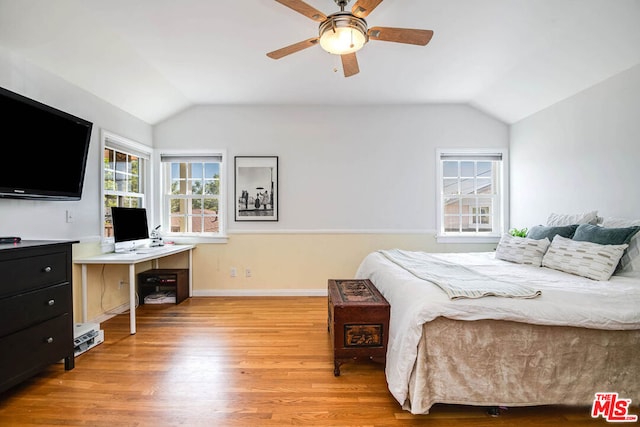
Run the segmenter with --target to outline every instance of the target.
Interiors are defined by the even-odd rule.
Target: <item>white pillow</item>
[[[596,280],[605,281],[609,279],[615,270],[619,261],[628,245],[602,245],[585,241],[577,241],[556,235],[550,245],[542,261],[542,266],[573,274],[578,275]]]
[[[541,267],[542,259],[551,242],[546,238],[539,240],[514,236],[507,234],[503,234],[495,252],[495,258],[516,263],[532,265],[537,267]]]
[[[598,221],[597,213],[597,209],[596,211],[574,214],[565,214],[551,213],[547,220],[547,226],[563,226],[577,224],[591,224],[596,225]]]
[[[622,272],[626,273],[631,272],[640,272],[640,233],[636,233],[629,242],[629,246],[620,260],[620,269],[615,273]],[[605,217],[602,223],[602,227],[609,228],[623,228],[635,226],[640,226],[640,219],[633,220],[629,219],[612,217]]]

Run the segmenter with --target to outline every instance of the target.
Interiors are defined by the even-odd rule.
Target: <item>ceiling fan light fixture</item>
[[[367,33],[367,25],[365,20],[357,17],[347,12],[339,12],[329,16],[325,21],[320,24],[319,31],[319,38],[321,47],[326,51],[332,54],[340,55],[352,53],[361,49],[368,40]]]

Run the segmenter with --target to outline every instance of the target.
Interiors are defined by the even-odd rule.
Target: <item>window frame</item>
[[[140,159],[142,172],[139,175],[139,179],[142,180],[141,188],[139,193],[131,193],[131,195],[141,195],[142,203],[142,207],[146,208],[150,223],[151,225],[153,200],[154,200],[152,189],[153,189],[152,179],[153,175],[153,148],[107,130],[101,128],[100,137],[101,144],[100,155],[100,211],[101,215],[100,228],[100,241],[103,246],[114,245],[114,240],[112,236],[110,237],[105,236],[106,211],[105,196],[111,192],[105,189],[105,174],[104,155],[105,149],[110,149],[131,155],[135,155]],[[121,192],[115,191],[121,195],[125,195],[128,192]]]
[[[509,175],[508,150],[504,148],[437,148],[436,153],[436,238],[438,243],[497,243],[504,232],[508,223],[508,201]],[[501,155],[499,166],[497,183],[491,180],[497,194],[486,195],[492,199],[493,212],[491,220],[494,225],[492,231],[464,231],[452,232],[444,230],[444,201],[445,197],[444,186],[443,156],[462,156],[478,161],[489,155]],[[482,221],[478,224],[474,217],[470,222],[476,225],[482,225]]]
[[[224,243],[228,242],[227,189],[228,185],[227,172],[228,157],[225,149],[197,150],[199,151],[162,149],[157,151],[154,162],[157,166],[160,192],[158,199],[161,233],[164,239],[178,243]],[[166,173],[170,167],[163,159],[168,157],[181,158],[188,160],[194,160],[200,157],[204,159],[214,157],[220,157],[219,186],[217,220],[219,224],[217,233],[199,232],[171,232],[171,225],[169,201],[171,197],[170,190],[171,186],[170,179],[170,173]]]

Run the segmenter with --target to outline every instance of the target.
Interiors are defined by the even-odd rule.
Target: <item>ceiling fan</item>
[[[376,40],[418,45],[424,46],[430,42],[434,31],[427,30],[385,27],[376,27],[368,28],[365,19],[383,0],[357,0],[350,12],[344,9],[351,0],[334,0],[341,10],[328,16],[301,0],[276,0],[276,1],[313,20],[319,22],[319,35],[268,53],[267,56],[273,59],[279,59],[315,45],[319,43],[323,49],[332,54],[340,55],[345,77],[353,76],[359,72],[359,68],[356,53],[361,48],[370,40]]]

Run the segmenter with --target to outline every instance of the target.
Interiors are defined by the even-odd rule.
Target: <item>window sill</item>
[[[436,236],[436,241],[439,243],[498,243],[500,240],[500,236],[495,235],[479,236],[450,235],[445,236],[443,235]]]
[[[229,236],[223,236],[164,236],[163,239],[167,242],[171,241],[177,244],[224,244],[228,243]]]

